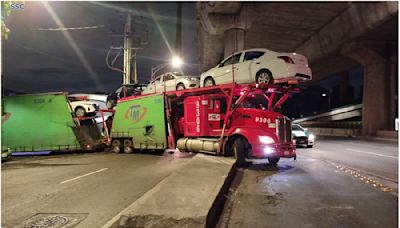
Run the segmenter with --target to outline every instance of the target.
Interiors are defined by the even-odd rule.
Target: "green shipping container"
[[[111,139],[132,139],[134,149],[165,149],[167,145],[166,125],[163,95],[151,95],[121,102],[117,104],[111,132]]]
[[[2,146],[10,148],[14,151],[24,152],[27,151],[52,151],[69,150],[92,149],[95,147],[94,142],[99,144],[100,136],[99,130],[89,125],[77,127],[72,116],[67,98],[65,93],[49,93],[45,94],[34,94],[3,97],[2,124]]]

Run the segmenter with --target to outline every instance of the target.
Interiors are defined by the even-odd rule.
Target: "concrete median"
[[[233,158],[209,156],[199,154],[194,157],[181,169],[175,172],[166,178],[123,211],[117,223],[118,227],[212,227],[217,223],[219,215],[223,207],[225,195],[233,178],[235,170]]]

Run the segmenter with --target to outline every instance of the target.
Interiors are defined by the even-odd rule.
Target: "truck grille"
[[[276,118],[276,133],[281,144],[282,143],[292,143],[292,138],[291,121],[286,117]]]

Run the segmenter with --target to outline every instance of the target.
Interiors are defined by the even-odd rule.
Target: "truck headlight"
[[[264,147],[264,150],[263,151],[265,155],[269,155],[274,153],[274,149],[268,146]]]
[[[311,133],[308,137],[309,140],[314,140],[315,138],[316,137],[312,134]]]
[[[274,141],[271,137],[267,136],[259,136],[259,141],[264,144],[270,144],[274,143]]]

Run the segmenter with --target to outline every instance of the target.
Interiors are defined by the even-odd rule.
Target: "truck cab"
[[[295,157],[296,155],[291,133],[291,121],[275,110],[280,108],[273,104],[280,102],[275,95],[275,91],[270,91],[270,93],[274,93],[273,97],[268,96],[268,90],[255,89],[248,91],[237,89],[230,97],[223,93],[219,94],[206,94],[190,96],[184,98],[183,107],[183,115],[179,120],[178,126],[180,138],[180,144],[178,141],[178,148],[185,150],[190,149],[186,146],[190,144],[191,151],[198,149],[198,152],[211,152],[221,146],[220,153],[227,155],[233,155],[242,160],[242,161],[256,159],[268,159],[270,163],[277,163],[280,157]],[[218,145],[215,145],[217,140]]]

